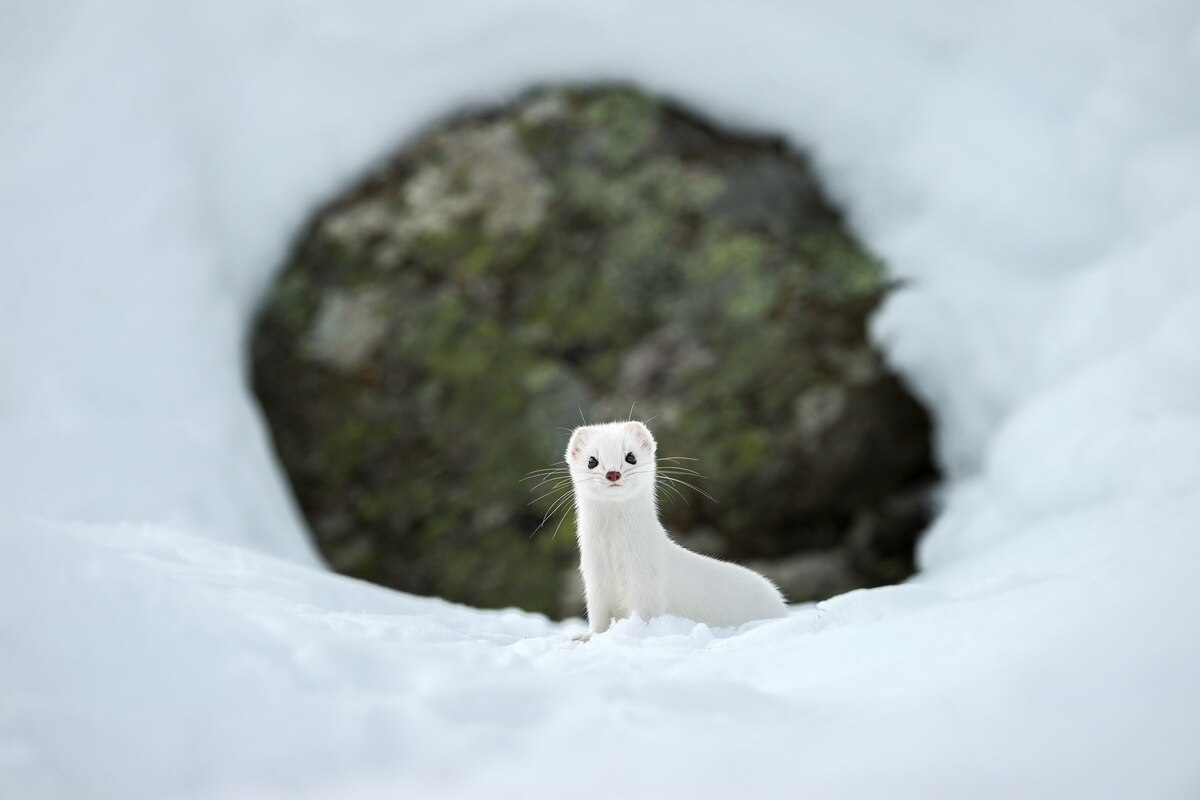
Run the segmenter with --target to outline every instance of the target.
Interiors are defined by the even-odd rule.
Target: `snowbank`
[[[965,6],[948,2],[804,4],[457,2],[436,11],[376,3],[145,4],[83,1],[6,9],[0,48],[0,642],[0,795],[7,797],[522,796],[1191,797],[1200,792],[1200,641],[1191,618],[1200,601],[1194,566],[1200,553],[1200,181],[1200,11],[1190,2]],[[947,507],[922,547],[923,577],[907,585],[849,594],[735,634],[671,619],[624,623],[584,646],[566,636],[579,628],[516,612],[483,612],[389,592],[322,572],[287,496],[242,375],[241,345],[254,300],[306,212],[389,146],[462,103],[495,99],[535,81],[572,77],[631,77],[741,125],[782,130],[809,148],[862,234],[908,285],[877,317],[875,334],[937,411]]]

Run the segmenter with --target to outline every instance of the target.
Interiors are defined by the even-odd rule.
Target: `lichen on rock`
[[[880,265],[849,233],[803,157],[777,139],[724,132],[672,103],[625,86],[539,89],[508,105],[452,120],[431,130],[316,215],[265,303],[253,341],[254,379],[282,461],[321,548],[335,568],[400,588],[482,605],[518,605],[555,614],[576,612],[562,577],[576,560],[570,514],[539,524],[566,487],[550,483],[531,495],[525,474],[559,460],[568,431],[580,418],[625,417],[635,400],[637,416],[650,417],[664,454],[692,456],[717,504],[682,484],[662,496],[663,520],[675,535],[731,557],[767,565],[794,600],[815,598],[829,590],[898,579],[911,567],[912,540],[925,521],[924,490],[931,478],[927,417],[867,341],[866,320],[887,290]]]
[[[307,348],[314,358],[340,371],[351,371],[363,365],[388,331],[388,292],[378,285],[345,289],[330,289],[322,297],[308,337]]]

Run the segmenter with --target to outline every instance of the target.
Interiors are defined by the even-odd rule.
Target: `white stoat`
[[[603,632],[614,620],[636,615],[644,619],[670,614],[720,627],[739,625],[747,621],[787,616],[785,601],[774,584],[750,569],[691,552],[672,541],[658,519],[655,494],[656,472],[656,443],[648,428],[641,421],[581,426],[572,433],[565,455],[573,484],[579,545],[590,631]]]

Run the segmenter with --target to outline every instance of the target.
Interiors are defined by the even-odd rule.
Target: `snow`
[[[1200,606],[1200,351],[1200,8],[1185,0],[963,4],[943,0],[720,4],[463,0],[424,9],[375,1],[152,4],[80,0],[7,5],[0,37],[0,797],[672,797],[1193,797],[1200,795],[1200,643],[1193,617]],[[874,320],[874,335],[937,413],[945,508],[921,545],[922,575],[907,584],[845,595],[736,632],[674,619],[623,622],[584,645],[570,640],[583,623],[556,624],[520,611],[480,611],[387,591],[325,572],[301,528],[245,381],[242,347],[252,306],[306,214],[397,142],[464,104],[504,98],[534,81],[625,77],[672,94],[732,124],[781,131],[808,148],[860,232],[906,285]]]

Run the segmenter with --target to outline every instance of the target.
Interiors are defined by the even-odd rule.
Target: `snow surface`
[[[220,3],[5,2],[0,55],[0,797],[747,797],[1196,798],[1200,793],[1200,347],[1200,6],[1187,0],[965,4],[946,0],[777,3],[456,1],[435,6],[363,0]],[[568,638],[584,627],[514,611],[478,611],[380,589],[325,572],[301,528],[245,382],[242,347],[252,306],[306,214],[389,148],[460,105],[504,98],[535,81],[632,78],[740,126],[781,131],[809,149],[858,229],[907,285],[875,319],[875,336],[937,412],[946,507],[921,546],[922,576],[905,585],[852,593],[734,633],[671,619],[623,622],[585,645]]]

